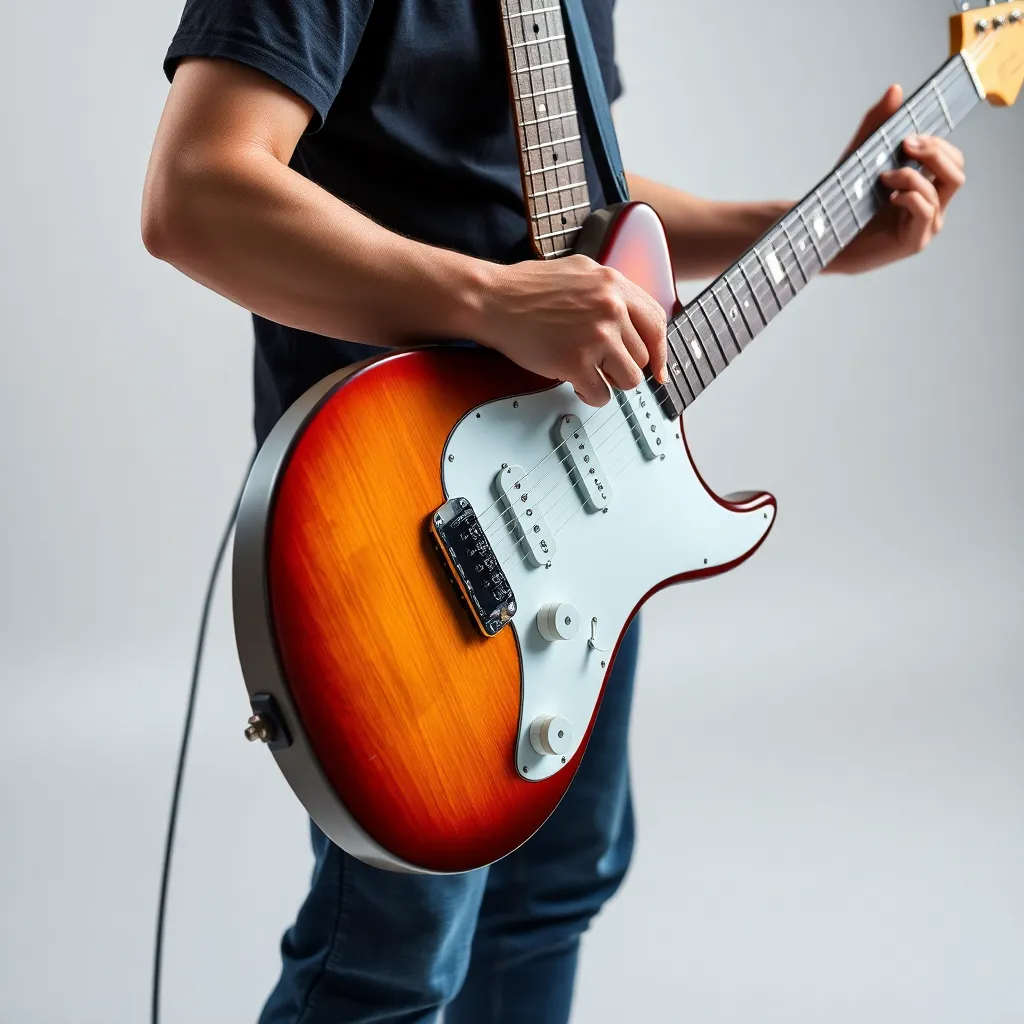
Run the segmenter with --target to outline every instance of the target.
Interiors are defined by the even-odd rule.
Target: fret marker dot
[[[539,103],[536,107],[538,113],[542,114],[546,111],[546,107],[543,103]]]
[[[780,284],[786,275],[774,250],[769,250],[765,256],[764,261],[768,267],[775,283]]]
[[[882,166],[886,161],[886,156],[884,152],[879,152],[879,153],[876,159],[876,166]]]
[[[862,198],[863,192],[863,182],[861,178],[858,178],[854,184],[854,192],[857,198],[858,199]]]
[[[738,312],[736,306],[732,306],[730,310],[730,318],[734,320],[737,318]]]
[[[699,344],[696,340],[691,343],[691,347],[694,354],[694,358],[697,360],[701,359],[703,353]]]
[[[801,239],[798,243],[798,247],[799,251],[803,252],[805,250],[806,246],[805,242]]]
[[[749,300],[744,300],[744,302],[743,304],[745,308],[749,307]]]
[[[825,229],[825,225],[823,219],[819,216],[814,218],[813,225],[814,229],[819,239],[823,236]]]

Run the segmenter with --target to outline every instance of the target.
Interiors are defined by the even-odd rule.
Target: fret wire
[[[955,126],[950,115],[944,98],[935,79],[936,78],[932,78],[931,83],[931,87],[937,98],[947,123],[951,132]]]
[[[695,299],[696,307],[702,315],[707,324],[711,334],[713,344],[715,349],[721,358],[724,370],[730,363],[723,349],[714,325],[703,306],[700,295]],[[706,342],[704,344],[705,352],[707,352],[708,346]],[[716,371],[716,377],[718,372],[722,371]]]
[[[867,194],[869,197],[875,195],[875,191],[879,185],[879,178],[868,166],[864,158],[860,148],[858,148],[854,154],[857,158],[867,178],[871,184],[871,189]]]
[[[652,389],[661,386],[664,390],[662,395],[658,398],[659,403],[671,416],[679,416],[690,402],[680,387],[677,379],[669,369],[667,376],[667,381],[662,385],[658,385],[650,374],[648,368],[645,373],[651,382]],[[678,365],[674,358],[675,354],[668,340],[668,335],[666,332],[667,363]],[[667,404],[664,399],[668,400]]]
[[[672,325],[666,333],[667,346],[672,356],[672,363],[669,369],[669,376],[676,388],[684,405],[689,405],[697,397],[697,393],[693,389],[682,367],[682,361],[672,339]],[[689,400],[680,385],[680,379],[685,386],[689,396]]]
[[[841,192],[852,213],[855,227],[858,229],[857,234],[863,227],[858,217],[856,208],[850,195],[843,177],[841,169],[838,169],[833,176],[838,180]]]
[[[529,152],[546,149],[550,149],[561,143],[567,143],[581,140],[581,135],[577,135],[561,138],[553,138],[547,141],[524,147],[524,150]]]
[[[521,42],[512,43],[513,49],[519,48],[551,42],[565,40],[567,36],[563,35],[557,35],[534,39],[527,39]]]
[[[727,271],[722,277],[742,318],[747,330],[748,340],[753,340],[759,332],[760,328],[756,324],[752,322],[747,311],[749,308],[749,299],[745,301],[748,303],[744,306],[743,302],[737,292],[736,287],[730,279]]]
[[[810,239],[820,264],[824,268],[827,262],[823,256],[818,244],[818,240],[814,231],[808,226],[803,208],[802,202],[797,208],[797,212],[803,225],[805,231]]]
[[[535,169],[527,170],[526,174],[531,176],[537,174],[551,172],[568,167],[583,164],[583,158],[567,161],[559,162],[557,166],[545,166]],[[582,181],[578,184],[582,186],[586,183]]]
[[[536,125],[553,121],[576,115],[577,110],[571,110],[564,112],[550,115],[532,120],[517,122],[522,127],[534,126]]]
[[[719,310],[726,327],[732,339],[733,345],[737,354],[741,353],[743,350],[729,316],[726,312],[716,291],[712,285],[708,290],[711,294]]]
[[[750,250],[754,255],[758,268],[768,284],[771,295],[774,300],[778,310],[782,309],[783,305],[772,279],[773,275],[766,269],[762,255],[758,249],[757,245],[753,245]]]
[[[830,212],[827,207],[821,195],[820,187],[815,189],[814,193],[822,210],[831,230],[839,245],[840,250],[846,246],[838,232]]]
[[[683,308],[682,315],[686,318],[694,337],[688,348],[692,352],[694,365],[705,386],[709,385],[717,376],[708,356],[703,342],[690,315],[688,308]],[[700,363],[705,365],[710,372],[711,376],[710,380],[704,381],[704,375],[701,371]],[[701,355],[697,356],[699,350]]]
[[[568,65],[570,61],[566,59],[539,64],[541,65],[530,65],[523,68],[518,68],[514,69],[514,74],[525,74],[543,70],[554,67],[559,67]]]
[[[578,230],[578,224],[573,226],[569,226],[561,230],[536,235],[536,239],[540,240],[562,236],[573,233]]]
[[[751,283],[741,259],[737,265],[740,273],[744,281],[746,288],[754,302],[754,305],[762,322],[763,326],[767,326],[768,320],[765,316],[757,296],[756,292]]]
[[[590,207],[589,201],[553,210],[543,213],[534,214],[535,218],[553,217],[564,213]]]
[[[534,92],[526,93],[519,93],[520,98],[525,99],[573,90],[573,86],[570,84],[546,89]]]
[[[922,134],[919,127],[913,107],[916,97],[912,97],[905,105],[907,112],[908,112],[915,131],[918,134]]]
[[[733,323],[737,325],[736,329],[742,328],[745,336],[739,343],[740,352],[757,335],[744,311],[734,286],[729,279],[728,274],[723,274],[720,280],[726,286],[732,305],[732,309],[737,313],[738,321],[736,317],[731,318]]]
[[[676,332],[677,341],[682,349],[682,355],[674,347],[677,363],[681,363],[681,374],[686,381],[689,389],[695,398],[703,391],[705,384],[698,370],[695,366],[678,322],[673,322],[672,329]]]
[[[585,187],[586,182],[575,182],[528,194],[531,199],[555,193],[582,187]]]
[[[517,13],[510,13],[510,17],[518,17],[523,18],[561,10],[559,4],[530,11],[521,11]]]
[[[729,364],[729,360],[726,358],[718,339],[718,335],[705,309],[700,303],[700,295],[689,304],[687,308],[690,321],[711,367],[717,377]],[[711,334],[711,341],[701,335],[695,315],[698,311],[705,321]],[[718,366],[721,359],[721,368]]]
[[[797,266],[803,279],[805,285],[808,283],[809,279],[801,263],[798,251],[794,245],[787,226],[784,219],[781,227],[786,236],[787,241],[795,257]]]

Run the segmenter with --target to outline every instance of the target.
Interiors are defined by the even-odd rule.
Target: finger
[[[897,192],[891,198],[892,203],[907,210],[911,214],[907,234],[907,241],[913,251],[920,251],[928,243],[934,232],[933,228],[935,215],[935,210],[919,192]]]
[[[627,305],[632,333],[624,331],[623,340],[629,350],[633,353],[633,346],[638,342],[642,345],[644,358],[636,360],[641,367],[646,366],[654,378],[660,383],[664,383],[668,380],[667,364],[666,313],[658,302],[643,289],[637,288],[638,295],[634,298],[627,297]],[[636,342],[633,341],[632,334],[636,334]]]
[[[573,376],[572,383],[576,395],[588,405],[599,408],[607,404],[611,397],[611,393],[607,384],[595,366]]]
[[[929,176],[933,183],[938,196],[940,210],[944,212],[952,197],[964,183],[966,179],[962,166],[956,164],[952,155],[947,148],[936,144],[943,140],[932,140],[924,139],[920,145],[908,146],[909,151],[913,153]]]
[[[910,168],[901,168],[897,170],[886,172],[879,178],[888,188],[902,192],[920,194],[930,206],[932,211],[932,216],[941,210],[939,195],[935,185],[917,170]]]
[[[647,348],[638,332],[631,321],[627,321],[621,327],[621,340],[624,347],[629,356],[641,372],[641,379],[643,368],[649,365],[651,358]]]
[[[965,159],[962,151],[947,140],[936,136],[910,136],[904,144],[911,148],[914,144],[913,140],[918,139],[929,147],[947,155],[955,166],[962,170],[965,166]]]
[[[641,366],[628,349],[624,337],[621,343],[613,347],[603,357],[599,368],[612,386],[620,390],[629,390],[638,386],[644,380]]]
[[[867,139],[874,131],[898,110],[903,101],[903,91],[900,85],[894,84],[889,87],[878,102],[865,114],[846,152],[851,152]]]

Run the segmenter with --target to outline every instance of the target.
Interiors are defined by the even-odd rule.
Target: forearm
[[[646,203],[655,209],[664,223],[675,273],[678,279],[711,277],[717,275],[731,264],[793,205],[789,202],[775,201],[744,203],[719,202],[700,198],[672,187],[646,179],[634,174],[627,174],[632,200]]]
[[[413,241],[383,228],[294,171],[270,153],[258,148],[220,160],[162,159],[147,179],[143,229],[148,249],[189,276],[249,310],[282,324],[324,335],[383,346],[397,346],[423,340],[462,337],[473,322],[490,264]]]

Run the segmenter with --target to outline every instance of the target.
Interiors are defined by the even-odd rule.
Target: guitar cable
[[[151,1024],[159,1024],[160,987],[166,908],[172,856],[182,784],[194,716],[199,678],[209,619],[216,583],[232,531],[235,525],[248,474],[255,459],[254,453],[232,508],[231,514],[223,531],[207,583],[193,658],[191,680],[178,757],[163,855],[162,872],[158,903],[151,992]]]

